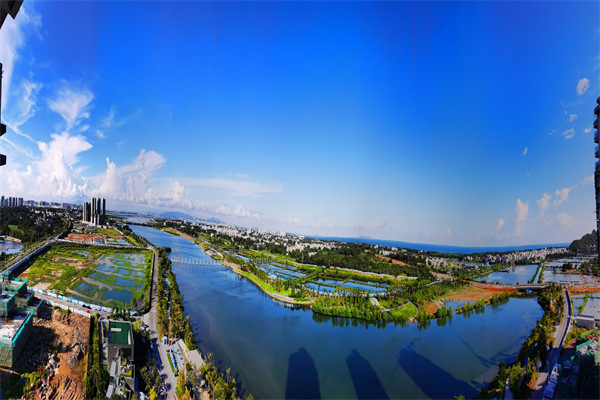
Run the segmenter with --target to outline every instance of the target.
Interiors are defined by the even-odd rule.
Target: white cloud
[[[293,218],[291,216],[288,220],[288,224],[293,225],[301,225],[302,223],[299,217],[297,216]]]
[[[572,226],[576,223],[575,222],[572,216],[565,212],[558,214],[555,218],[555,219],[559,226],[563,228],[567,228]]]
[[[579,117],[575,114],[571,114],[569,118],[569,122],[571,122],[578,118]]]
[[[570,188],[557,189],[555,192],[555,205],[559,205],[564,202],[568,200],[568,198],[570,191],[574,188],[572,187],[568,187]]]
[[[186,208],[193,208],[192,204],[186,201],[184,185],[177,181],[169,181],[170,187],[166,187],[161,190],[157,188],[151,188],[148,183],[150,177],[166,163],[165,157],[153,151],[148,151],[141,149],[137,157],[129,163],[119,168],[107,158],[107,169],[100,179],[98,194],[105,197],[125,202],[138,203],[151,205],[174,204]]]
[[[40,15],[36,14],[26,3],[20,10],[17,18],[7,17],[0,31],[0,59],[3,65],[3,86],[1,103],[3,108],[8,105],[7,100],[8,100],[7,93],[10,93],[11,79],[15,63],[19,58],[19,51],[26,43],[26,32],[30,30],[37,30],[41,25],[42,20]]]
[[[233,196],[238,197],[258,197],[265,194],[275,193],[279,193],[283,191],[282,185],[278,183],[263,183],[246,179],[220,178],[199,178],[185,179],[183,180],[187,186],[194,187],[194,186],[207,187],[221,189],[226,191]]]
[[[592,127],[589,127],[584,129],[584,133],[586,133],[586,134],[591,132],[592,131]]]
[[[260,219],[261,215],[257,212],[252,212],[246,209],[240,205],[236,205],[233,209],[230,207],[223,205],[225,204],[220,204],[214,211],[214,213],[229,216],[245,219]]]
[[[540,217],[550,206],[550,201],[552,197],[552,196],[547,193],[544,193],[543,195],[536,203],[540,212]]]
[[[523,156],[527,155],[528,151],[528,147],[525,147],[522,153],[522,157]]]
[[[387,225],[387,221],[386,221],[382,219],[379,219],[375,221],[370,221],[365,224],[361,222],[358,227],[360,231],[381,231],[385,229]]]
[[[590,175],[586,177],[579,183],[582,185],[590,184],[594,183],[594,176],[592,175]]]
[[[575,135],[575,131],[574,128],[571,128],[567,130],[561,135],[563,135],[565,139],[569,139],[573,137]]]
[[[49,108],[61,115],[67,124],[67,132],[79,124],[81,119],[89,118],[89,114],[88,107],[95,96],[86,88],[78,84],[71,84],[63,81],[61,88],[57,90],[52,100],[49,101]]]
[[[579,80],[576,88],[576,91],[578,95],[583,95],[588,89],[590,85],[590,81],[586,78],[583,78]]]
[[[515,216],[515,236],[521,236],[523,233],[523,226],[527,218],[528,212],[528,206],[529,206],[528,202],[523,203],[520,199],[516,199]]]
[[[496,230],[499,231],[501,230],[504,225],[504,220],[501,218],[500,217],[497,223],[497,227]]]
[[[13,167],[7,171],[7,180],[9,192],[40,197],[45,196],[64,198],[76,197],[84,194],[87,189],[87,184],[82,176],[82,169],[77,167],[79,160],[79,154],[88,150],[92,147],[83,136],[77,135],[73,136],[65,133],[51,135],[52,140],[48,143],[44,142],[38,142],[38,148],[41,154],[40,159],[27,166],[25,171],[19,171]]]
[[[100,122],[96,131],[97,136],[102,139],[106,137],[106,133],[111,131],[128,123],[136,119],[142,114],[142,110],[138,109],[134,112],[132,114],[117,118],[117,108],[113,105],[110,109],[108,113]]]

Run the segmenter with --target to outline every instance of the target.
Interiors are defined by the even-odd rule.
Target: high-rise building
[[[598,260],[600,263],[600,155],[598,146],[599,140],[599,129],[598,129],[600,113],[600,96],[597,99],[597,105],[594,110],[594,114],[593,127],[595,129],[594,134],[594,140],[596,144],[595,151],[595,157],[599,160],[596,160],[595,165],[595,189],[596,203],[597,241]]]
[[[83,207],[83,216],[82,221],[95,226],[102,225],[106,225],[105,203],[105,199],[97,198],[92,198],[92,202],[84,202]]]

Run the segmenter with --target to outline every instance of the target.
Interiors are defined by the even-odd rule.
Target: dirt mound
[[[75,366],[79,364],[83,359],[85,356],[85,352],[82,345],[78,343],[73,348],[71,354],[67,359],[67,363],[71,366]]]
[[[67,375],[58,375],[54,386],[56,389],[52,397],[50,397],[51,399],[62,400],[85,400],[83,385],[81,381],[77,379]]]

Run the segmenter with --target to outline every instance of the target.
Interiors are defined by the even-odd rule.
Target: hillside
[[[597,238],[597,233],[594,229],[591,234],[586,234],[581,238],[573,241],[569,246],[569,250],[575,252],[583,252],[581,251],[587,252],[598,249],[597,248],[598,243]]]

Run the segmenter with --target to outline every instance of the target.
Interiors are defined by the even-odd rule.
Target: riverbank
[[[231,269],[235,273],[248,279],[252,282],[270,297],[288,304],[309,306],[313,305],[311,301],[298,301],[286,296],[274,293],[267,288],[265,283],[261,281],[253,275],[245,271],[242,271],[241,266],[232,262],[222,259],[221,261],[223,265]],[[169,228],[163,228],[162,231],[169,233],[176,234],[198,245],[204,249],[204,246],[199,245],[197,241],[192,237],[177,230]],[[210,254],[206,253],[213,258]]]

